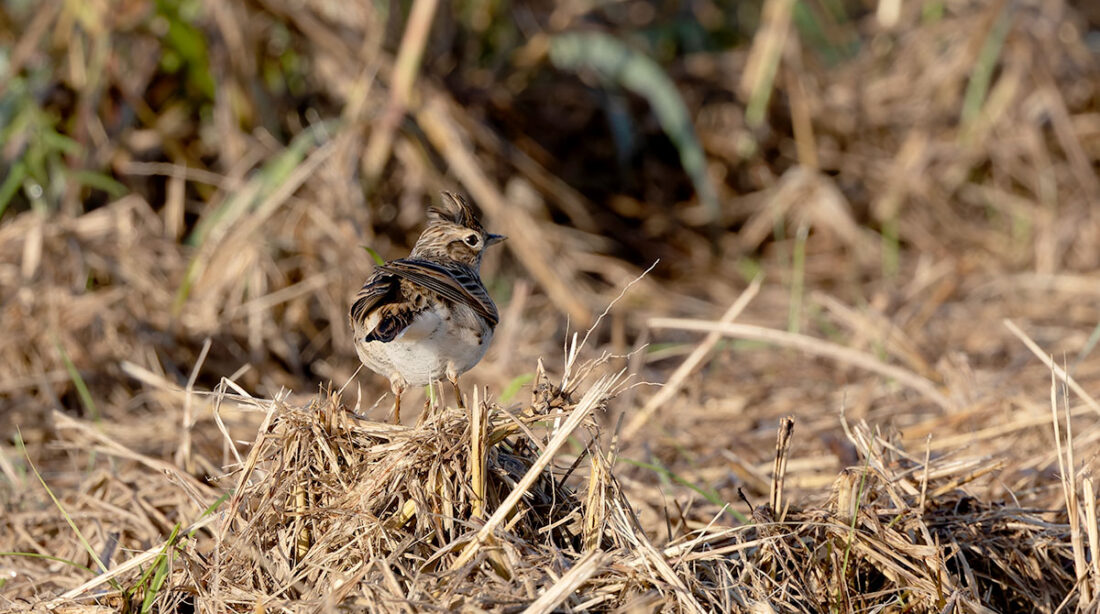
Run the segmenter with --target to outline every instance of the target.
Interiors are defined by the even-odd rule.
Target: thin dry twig
[[[1071,376],[1062,368],[1057,365],[1032,339],[1010,320],[1004,318],[1003,323],[1030,351],[1046,365],[1048,369],[1079,396],[1095,411],[1100,415],[1100,404]]]
[[[633,416],[622,433],[623,440],[629,442],[644,425],[656,410],[673,398],[682,387],[687,377],[696,370],[723,335],[720,331],[711,331],[669,377],[667,382],[646,403],[638,413]],[[717,322],[723,324],[730,323],[739,316],[758,293],[763,280],[762,276],[756,276],[752,282],[738,297]]]
[[[955,404],[940,391],[934,383],[907,370],[883,363],[871,355],[808,336],[751,325],[732,323],[721,323],[675,318],[653,318],[646,323],[652,328],[663,328],[709,332],[717,332],[723,335],[772,343],[785,347],[796,349],[858,367],[893,379],[919,392],[944,409],[953,409]]]

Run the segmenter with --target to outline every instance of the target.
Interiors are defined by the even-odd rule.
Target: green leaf
[[[367,251],[374,261],[376,265],[380,266],[385,264],[385,260],[377,251],[370,247],[365,245],[361,247],[366,251]]]

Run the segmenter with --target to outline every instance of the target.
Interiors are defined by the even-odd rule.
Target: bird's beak
[[[487,234],[485,241],[486,246],[490,246],[503,241],[507,239],[507,237],[503,235],[495,234]]]

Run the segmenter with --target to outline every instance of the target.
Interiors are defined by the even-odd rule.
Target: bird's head
[[[442,261],[452,261],[467,265],[476,270],[479,268],[483,251],[488,247],[504,240],[504,236],[487,232],[482,226],[467,201],[460,195],[449,192],[442,192],[442,207],[431,207],[428,211],[428,225],[422,233],[413,249],[411,256]]]

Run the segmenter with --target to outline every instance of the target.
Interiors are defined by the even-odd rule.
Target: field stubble
[[[538,125],[591,129],[598,110],[582,80],[546,69],[545,34],[517,50],[492,96],[468,85],[485,75],[462,62],[449,74],[438,48],[413,82],[370,9],[333,16],[326,3],[201,4],[211,47],[188,56],[186,23],[164,13],[185,67],[173,73],[136,52],[159,40],[141,28],[152,3],[128,3],[133,12],[70,14],[66,3],[50,2],[19,31],[8,66],[31,81],[41,56],[68,65],[46,107],[72,115],[85,166],[107,160],[105,178],[85,174],[86,188],[52,191],[0,217],[0,306],[6,326],[0,336],[0,607],[29,610],[380,611],[464,608],[542,612],[558,610],[1011,612],[1096,611],[1100,596],[1095,485],[1100,361],[1094,349],[1100,317],[1099,65],[1083,38],[1088,25],[1063,3],[962,3],[933,18],[906,3],[893,25],[832,24],[824,49],[857,35],[866,43],[836,65],[816,61],[812,31],[786,37],[790,4],[766,1],[758,34],[741,51],[699,54],[670,63],[697,131],[720,209],[675,197],[693,186],[678,156],[636,155],[636,181],[611,194],[615,169],[583,163],[614,136],[597,132],[578,153],[550,135],[534,141]],[[361,244],[394,258],[419,227],[426,195],[454,183],[470,194],[510,249],[488,257],[483,274],[502,306],[502,324],[487,359],[467,376],[471,410],[454,409],[442,398],[410,425],[386,425],[385,382],[360,374],[345,323],[346,304],[372,266]],[[332,119],[312,122],[255,92],[273,45],[284,68],[307,57],[311,71],[285,87]],[[207,78],[218,87],[201,111],[162,100],[166,82],[202,99]],[[34,179],[33,148],[7,145],[3,164]],[[45,32],[56,25],[95,54],[63,54]],[[426,45],[415,4],[403,46]],[[567,112],[534,105],[549,86],[558,87]],[[558,30],[582,17],[562,8],[546,18]],[[77,70],[82,61],[102,74],[111,95]],[[461,15],[436,25],[452,37],[468,26]],[[280,24],[287,40],[262,42],[256,32]],[[23,84],[13,79],[0,94],[19,103]]]

